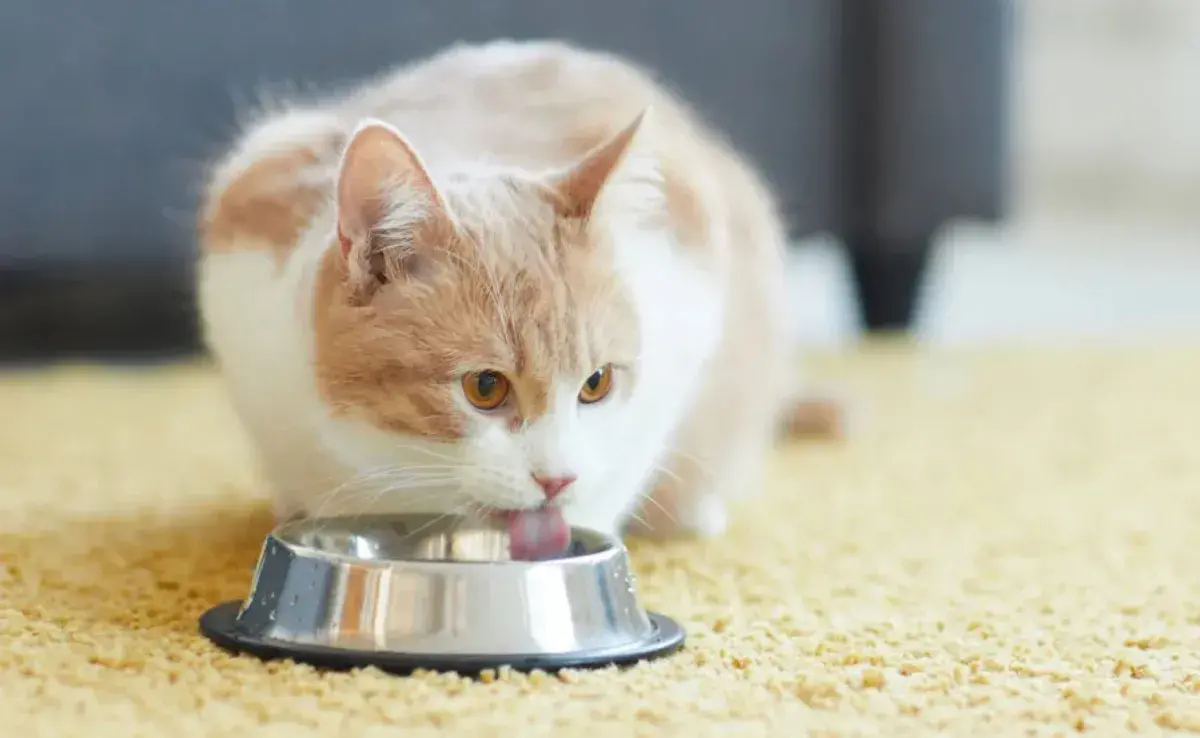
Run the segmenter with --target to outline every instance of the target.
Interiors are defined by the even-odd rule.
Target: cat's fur
[[[555,42],[499,42],[454,48],[366,83],[342,96],[276,111],[248,128],[211,172],[200,218],[200,300],[208,344],[225,374],[237,410],[258,447],[282,516],[373,510],[452,511],[530,508],[544,501],[530,473],[575,474],[579,479],[559,498],[569,522],[616,532],[633,516],[657,531],[720,532],[728,497],[755,488],[782,409],[789,370],[783,283],[784,228],[765,185],[738,153],[646,73],[620,58]],[[512,378],[514,402],[500,413],[481,413],[466,402],[458,379],[462,372],[497,369]],[[611,396],[593,406],[576,401],[582,382],[607,362],[619,366]]]

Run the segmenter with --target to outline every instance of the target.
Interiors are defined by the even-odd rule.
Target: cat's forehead
[[[611,361],[603,356],[627,348],[636,332],[631,305],[614,262],[612,246],[601,229],[557,215],[548,198],[536,186],[501,181],[491,187],[457,192],[448,198],[458,220],[459,233],[451,247],[449,262],[459,299],[470,302],[505,347],[512,368],[546,380],[556,373],[590,371],[596,364]]]
[[[560,278],[573,276],[571,268],[579,259],[563,260],[557,257],[564,254],[584,255],[580,249],[593,241],[603,240],[576,221],[560,218],[554,208],[549,192],[535,183],[502,177],[498,177],[449,190],[444,194],[457,226],[457,236],[451,246],[463,259],[483,263],[494,272],[509,274],[549,267],[559,272]]]
[[[608,244],[589,240],[577,225],[560,223],[553,228],[516,234],[485,234],[476,241],[479,251],[475,265],[465,262],[460,270],[462,297],[473,300],[507,353],[507,363],[515,372],[546,383],[559,376],[591,372],[599,365],[612,361],[628,362],[636,350],[637,327],[633,309],[620,275],[615,269]]]

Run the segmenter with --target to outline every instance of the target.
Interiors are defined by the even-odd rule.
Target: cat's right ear
[[[591,217],[606,204],[614,205],[614,209],[647,217],[659,217],[666,213],[666,199],[658,152],[658,126],[656,117],[650,108],[646,108],[625,127],[587,153],[571,167],[553,177],[552,186],[557,195],[558,212],[564,217],[586,219]]]
[[[397,130],[382,121],[366,120],[358,126],[345,149],[338,174],[336,197],[338,239],[349,279],[360,287],[370,287],[389,281],[405,271],[416,269],[420,256],[418,252],[422,240],[436,234],[439,226],[452,223],[445,201],[414,148]]]

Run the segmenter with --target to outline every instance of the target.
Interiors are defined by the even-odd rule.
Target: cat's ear
[[[417,252],[423,236],[436,232],[436,225],[450,226],[453,222],[443,197],[414,148],[399,132],[386,123],[370,119],[361,123],[350,138],[342,157],[336,191],[337,233],[342,255],[346,260],[348,277],[362,287],[388,281],[398,274],[416,267],[420,256]]]
[[[560,213],[563,217],[588,219],[600,208],[611,208],[630,214],[658,214],[665,211],[666,200],[657,146],[656,123],[651,109],[647,108],[622,130],[591,150],[567,170],[554,176],[552,186],[556,194]]]

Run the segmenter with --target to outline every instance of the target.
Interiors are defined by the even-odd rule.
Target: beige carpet
[[[688,649],[671,659],[626,671],[523,676],[504,674],[482,685],[439,674],[400,679],[372,671],[336,674],[224,655],[196,634],[195,619],[209,604],[243,595],[268,518],[246,447],[211,373],[202,368],[121,371],[81,369],[0,377],[0,733],[4,735],[239,736],[528,736],[673,735],[926,734],[983,735],[1200,729],[1200,349],[920,356],[885,346],[820,362],[819,375],[848,383],[868,404],[859,435],[850,445],[797,445],[779,456],[767,494],[739,510],[729,538],[705,545],[632,546],[646,604],[683,619],[691,633]]]

